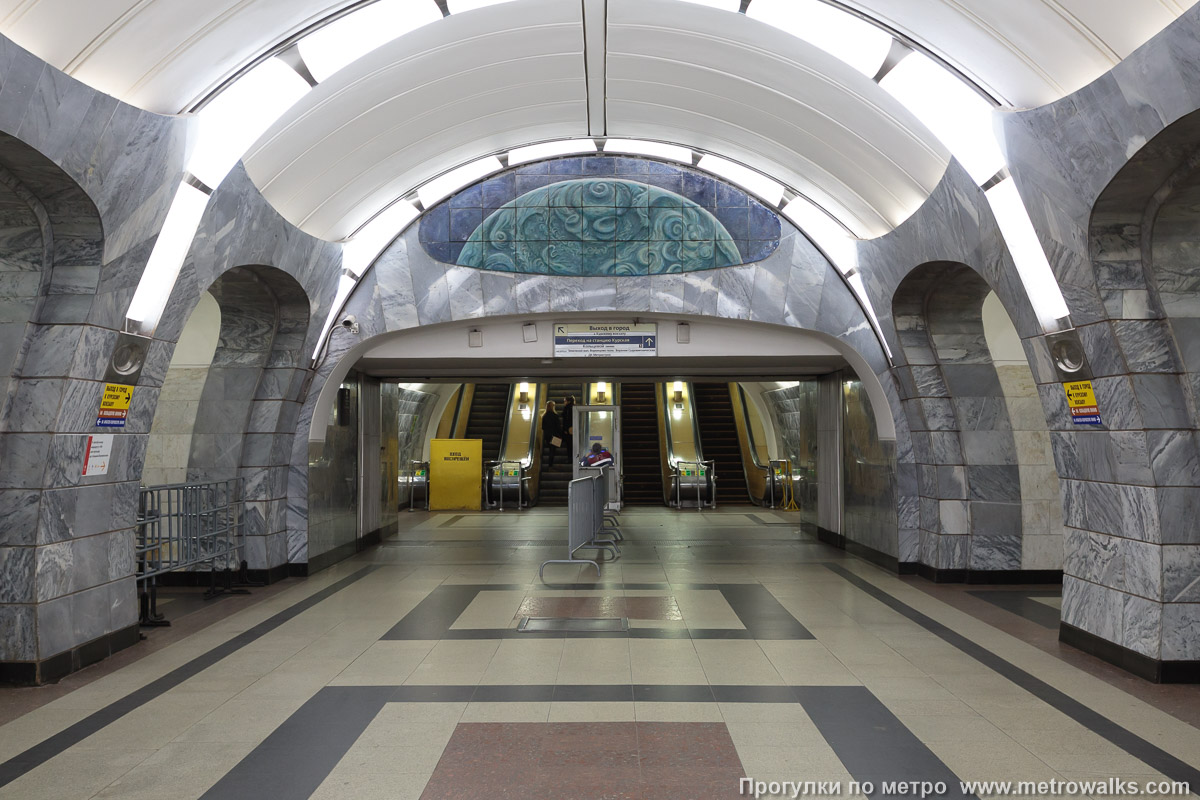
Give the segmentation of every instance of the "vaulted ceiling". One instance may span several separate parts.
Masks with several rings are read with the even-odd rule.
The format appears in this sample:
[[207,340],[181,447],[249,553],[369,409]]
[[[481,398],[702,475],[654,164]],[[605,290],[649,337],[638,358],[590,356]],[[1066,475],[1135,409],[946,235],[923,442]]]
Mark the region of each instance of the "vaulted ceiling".
[[[386,44],[320,83],[269,129],[244,159],[253,178],[283,214],[311,233],[333,239],[344,237],[395,197],[451,167],[490,152],[539,141],[582,136],[630,137],[676,142],[729,157],[777,178],[829,210],[860,237],[885,233],[914,211],[941,176],[949,154],[909,112],[871,80],[823,51],[753,17],[679,0],[515,0],[438,19]],[[166,114],[185,111],[255,60],[343,12],[371,4],[363,0],[0,0],[0,32],[78,79],[136,105]],[[1019,107],[1043,104],[1081,87],[1110,68],[1192,4],[1185,0],[824,0],[863,15],[960,71],[1001,103]],[[435,0],[410,0],[426,14]]]

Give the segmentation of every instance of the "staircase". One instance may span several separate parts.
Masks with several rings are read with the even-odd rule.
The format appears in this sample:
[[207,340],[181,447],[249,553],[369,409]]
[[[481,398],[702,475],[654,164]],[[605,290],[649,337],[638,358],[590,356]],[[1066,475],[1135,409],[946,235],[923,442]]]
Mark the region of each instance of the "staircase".
[[624,489],[623,500],[626,505],[659,506],[664,504],[656,397],[656,384],[650,383],[640,384],[622,383],[620,387],[621,429],[621,459],[624,476],[623,483]]
[[[573,458],[574,452],[568,437],[564,436],[563,446],[558,449],[553,467],[549,468],[545,466],[549,451],[547,442],[543,442],[542,467],[539,479],[538,504],[544,506],[566,506],[567,500],[568,485],[573,476]],[[556,413],[562,414],[567,396],[574,395],[578,403],[582,403],[582,383],[550,383],[548,387],[548,395],[542,399],[542,409],[538,409],[538,424],[547,399],[556,402]],[[564,419],[564,430],[571,425],[571,419]]]
[[464,439],[483,439],[483,458],[485,462],[499,458],[501,442],[512,384],[475,384],[474,393],[469,412]]
[[704,460],[715,460],[715,473],[718,479],[716,497],[718,504],[734,504],[747,505],[752,503],[746,484],[741,452],[728,383],[693,383],[692,388],[692,397],[701,440],[701,450]]

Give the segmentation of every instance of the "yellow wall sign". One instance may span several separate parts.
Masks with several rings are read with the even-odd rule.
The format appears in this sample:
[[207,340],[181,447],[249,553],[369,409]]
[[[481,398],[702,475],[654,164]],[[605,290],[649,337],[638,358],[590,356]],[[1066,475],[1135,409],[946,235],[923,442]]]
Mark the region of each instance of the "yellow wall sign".
[[1102,424],[1100,412],[1091,381],[1079,381],[1075,382],[1067,382],[1063,384],[1068,406],[1074,423],[1078,425],[1097,425]]
[[124,428],[131,403],[134,387],[120,384],[105,384],[95,427],[111,427]]
[[482,439],[432,439],[430,449],[429,490],[429,510],[481,510],[482,465]]

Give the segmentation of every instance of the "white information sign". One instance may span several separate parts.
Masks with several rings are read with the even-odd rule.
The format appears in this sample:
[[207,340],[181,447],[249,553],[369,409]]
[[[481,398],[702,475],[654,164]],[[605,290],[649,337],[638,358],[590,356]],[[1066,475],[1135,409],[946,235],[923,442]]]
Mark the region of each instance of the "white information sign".
[[554,328],[554,357],[652,357],[657,355],[657,323],[591,323],[575,324],[555,323]]
[[107,474],[115,435],[110,434],[88,435],[85,459],[82,474],[84,476],[102,475]]

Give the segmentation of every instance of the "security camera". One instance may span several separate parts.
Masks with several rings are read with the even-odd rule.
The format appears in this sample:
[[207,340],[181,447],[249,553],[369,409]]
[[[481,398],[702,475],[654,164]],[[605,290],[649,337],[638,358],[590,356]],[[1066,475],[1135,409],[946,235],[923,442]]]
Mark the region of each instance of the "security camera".
[[341,326],[345,329],[354,334],[359,333],[359,324],[355,315],[347,315],[341,322]]

